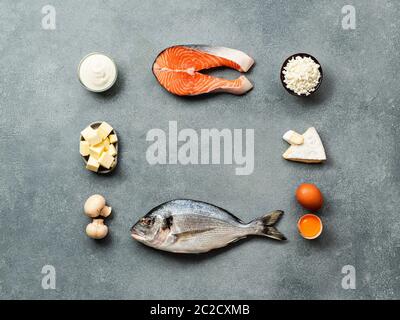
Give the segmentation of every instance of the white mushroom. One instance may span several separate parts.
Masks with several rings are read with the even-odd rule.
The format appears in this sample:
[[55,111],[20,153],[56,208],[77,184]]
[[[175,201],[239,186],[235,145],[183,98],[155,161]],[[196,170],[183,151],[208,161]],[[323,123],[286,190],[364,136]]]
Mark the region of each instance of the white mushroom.
[[100,213],[101,216],[105,218],[109,216],[111,214],[112,208],[113,207],[108,206],[104,206]]
[[87,199],[84,205],[84,211],[86,215],[92,218],[96,218],[100,215],[104,217],[106,217],[110,215],[111,211],[111,207],[107,207],[105,198],[102,195],[96,194],[94,195],[93,195]]
[[108,228],[105,224],[104,226],[104,220],[102,219],[93,219],[92,223],[88,224],[86,228],[86,233],[90,238],[97,239],[103,239],[108,233]]

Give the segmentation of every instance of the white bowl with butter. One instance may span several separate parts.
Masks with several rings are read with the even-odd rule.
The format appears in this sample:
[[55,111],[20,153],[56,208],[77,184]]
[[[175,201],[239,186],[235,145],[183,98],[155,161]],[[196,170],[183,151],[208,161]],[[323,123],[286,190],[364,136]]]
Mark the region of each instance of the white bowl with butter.
[[104,54],[96,52],[94,52],[85,56],[80,62],[78,68],[78,75],[80,83],[88,90],[94,92],[103,92],[111,88],[115,83],[117,79],[118,73],[116,65],[114,61],[108,56]]

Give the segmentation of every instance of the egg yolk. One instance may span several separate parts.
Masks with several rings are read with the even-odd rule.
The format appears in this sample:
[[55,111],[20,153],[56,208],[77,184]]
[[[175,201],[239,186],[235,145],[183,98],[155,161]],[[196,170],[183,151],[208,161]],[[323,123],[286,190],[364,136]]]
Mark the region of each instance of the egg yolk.
[[316,237],[320,233],[322,228],[322,224],[319,218],[314,215],[309,214],[304,216],[300,219],[300,220],[298,225],[300,233],[306,238],[312,238]]

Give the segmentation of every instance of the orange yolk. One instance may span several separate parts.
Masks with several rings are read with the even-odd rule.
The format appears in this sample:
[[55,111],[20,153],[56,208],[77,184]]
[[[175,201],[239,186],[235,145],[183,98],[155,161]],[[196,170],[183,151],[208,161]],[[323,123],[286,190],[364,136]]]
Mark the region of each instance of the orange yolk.
[[298,223],[298,227],[300,232],[303,237],[311,239],[317,237],[321,231],[322,229],[322,223],[320,219],[316,216],[312,214],[307,214],[300,218],[300,219]]

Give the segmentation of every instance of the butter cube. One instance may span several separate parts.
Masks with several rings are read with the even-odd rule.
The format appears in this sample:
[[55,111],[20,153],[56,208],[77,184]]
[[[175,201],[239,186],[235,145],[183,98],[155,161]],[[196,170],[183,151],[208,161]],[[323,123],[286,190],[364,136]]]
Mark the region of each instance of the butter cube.
[[103,152],[100,157],[98,161],[100,164],[102,166],[108,169],[110,169],[111,166],[114,160],[114,157],[107,153],[108,152]]
[[85,140],[90,144],[88,145],[94,145],[99,143],[103,141],[102,140],[100,136],[98,135],[97,131],[92,128],[89,126],[82,131],[81,130],[81,134]]
[[80,154],[83,156],[88,156],[89,154],[89,143],[86,141],[80,141]]
[[88,162],[86,166],[87,169],[94,172],[97,172],[99,168],[99,162],[97,160],[90,156]]
[[109,138],[109,142],[112,143],[116,143],[118,140],[117,135],[115,134],[110,134],[108,138]]
[[110,134],[113,129],[107,122],[102,122],[100,126],[97,129],[97,133],[101,138],[103,140]]
[[111,155],[111,156],[115,156],[117,153],[115,146],[112,144],[110,144],[108,148],[107,153]]
[[100,144],[94,146],[90,146],[89,149],[90,156],[91,156],[96,159],[99,159],[101,155],[104,150],[104,146],[100,143]]
[[102,143],[104,147],[105,151],[107,151],[110,144],[109,139],[110,138],[106,138]]

